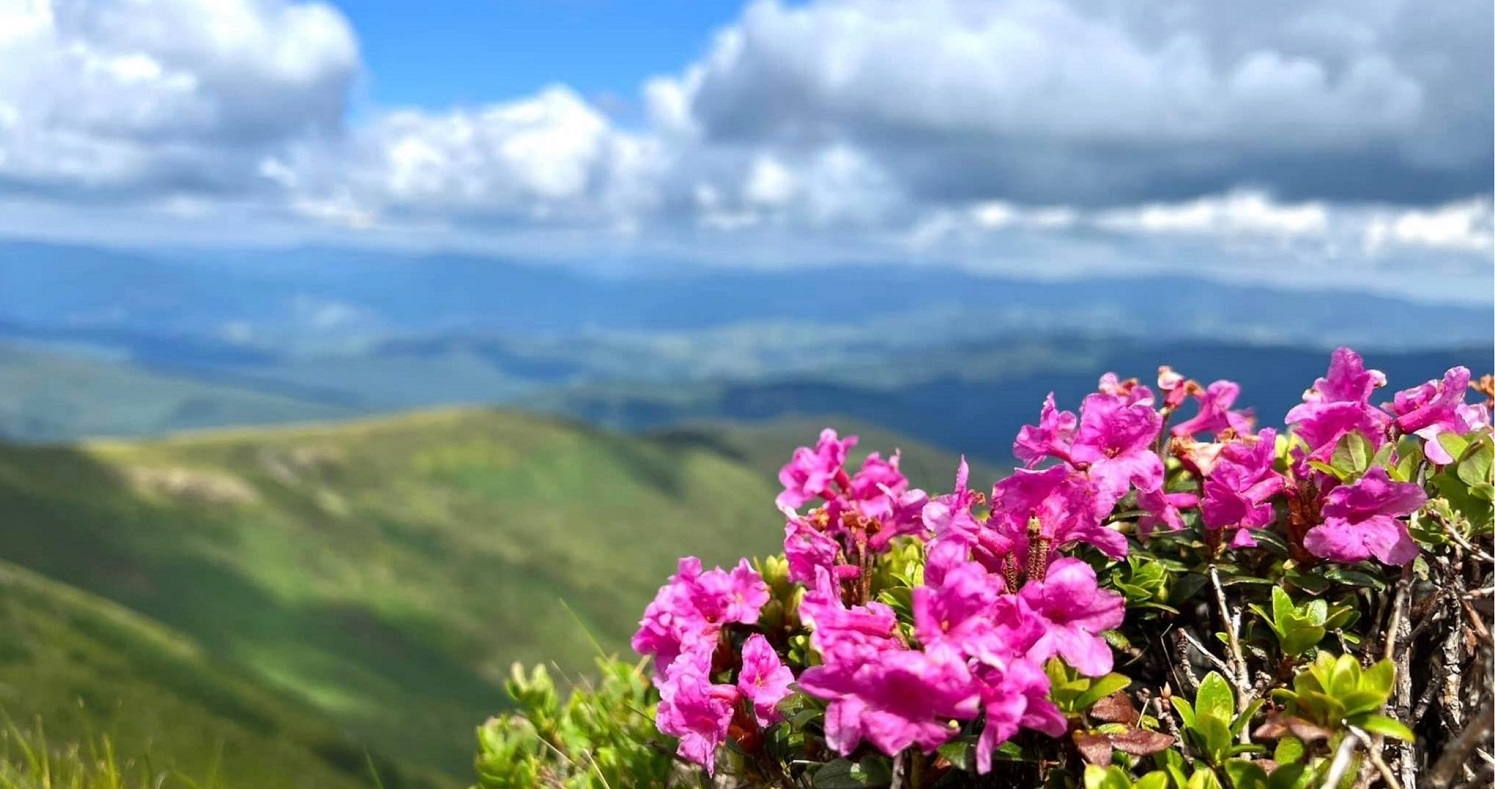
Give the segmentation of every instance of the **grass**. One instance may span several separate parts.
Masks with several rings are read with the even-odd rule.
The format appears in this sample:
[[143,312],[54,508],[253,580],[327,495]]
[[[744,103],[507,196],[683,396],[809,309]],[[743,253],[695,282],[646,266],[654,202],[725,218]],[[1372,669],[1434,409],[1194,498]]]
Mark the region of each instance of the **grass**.
[[[221,768],[235,776],[234,787],[350,789],[368,785],[355,760],[362,752],[318,712],[278,695],[242,672],[215,662],[189,639],[120,606],[8,564],[0,563],[0,704],[8,716],[29,725],[24,729],[11,722],[0,740],[0,789],[10,786],[153,786],[160,776],[215,774]],[[48,743],[74,743],[56,750]]]
[[[293,708],[309,710],[347,735],[331,752],[317,733],[266,729],[266,741],[301,743],[348,775],[360,771],[360,745],[402,766],[404,776],[451,787],[471,777],[472,727],[507,704],[501,684],[513,661],[548,662],[570,677],[589,671],[595,651],[588,631],[608,650],[623,650],[642,609],[681,554],[698,554],[709,564],[775,552],[782,538],[782,519],[773,508],[774,472],[797,442],[812,440],[819,426],[703,427],[636,438],[506,411],[444,410],[338,425],[208,433],[147,442],[98,442],[75,447],[0,447],[0,556],[129,610],[182,637],[159,650],[186,650]],[[19,695],[51,725],[81,687],[89,701],[84,717],[112,736],[141,714],[125,691],[142,666],[99,666],[92,677],[39,677]],[[938,469],[921,482],[948,486],[955,459],[904,442],[910,468]],[[254,732],[258,715],[231,697],[208,696],[222,717]],[[182,734],[163,751],[203,758],[212,744]],[[172,714],[140,721],[144,732],[171,726]]]

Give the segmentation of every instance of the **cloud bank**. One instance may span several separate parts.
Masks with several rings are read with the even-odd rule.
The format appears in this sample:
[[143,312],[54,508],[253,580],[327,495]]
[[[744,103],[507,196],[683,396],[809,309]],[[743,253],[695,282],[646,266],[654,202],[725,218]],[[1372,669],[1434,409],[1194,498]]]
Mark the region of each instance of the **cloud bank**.
[[1371,288],[1443,298],[1488,299],[1492,245],[1492,10],[1488,1],[1455,0],[1430,6],[1402,0],[1279,0],[1236,6],[1199,0],[981,0],[753,2],[709,43],[700,59],[639,86],[647,120],[625,125],[564,84],[494,105],[437,110],[385,107],[350,119],[350,98],[364,70],[354,25],[329,5],[281,0],[0,0],[0,218],[0,231],[133,240],[332,239],[346,242],[473,246],[509,254],[663,256],[707,263],[781,265],[849,260],[942,265],[1046,275],[1186,270],[1228,277]]

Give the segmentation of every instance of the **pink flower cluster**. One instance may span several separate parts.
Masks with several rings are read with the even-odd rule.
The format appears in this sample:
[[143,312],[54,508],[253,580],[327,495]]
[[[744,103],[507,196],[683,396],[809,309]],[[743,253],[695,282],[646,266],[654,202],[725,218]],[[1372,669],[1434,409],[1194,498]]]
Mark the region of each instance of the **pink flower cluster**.
[[[800,447],[778,475],[784,489],[775,502],[787,517],[784,546],[791,581],[807,585],[815,583],[817,567],[830,568],[838,580],[865,579],[875,556],[886,552],[895,538],[922,530],[921,513],[929,499],[923,490],[913,489],[899,469],[899,454],[885,459],[875,452],[868,455],[854,476],[845,469],[848,452],[858,441],[854,435],[841,440],[833,429],[825,429],[815,449]],[[799,516],[796,509],[817,498],[824,503],[807,515]]]
[[[785,549],[791,579],[810,587],[798,609],[822,663],[806,669],[797,680],[801,691],[826,701],[825,742],[843,755],[853,752],[864,739],[888,755],[914,746],[929,753],[961,732],[961,721],[986,720],[977,750],[979,768],[986,772],[994,749],[1024,726],[1056,736],[1065,730],[1064,718],[1048,698],[1049,684],[1041,663],[1057,653],[1082,670],[1102,675],[1111,669],[1111,652],[1098,633],[1121,624],[1122,597],[1098,588],[1094,571],[1078,559],[1036,560],[1037,554],[1087,541],[1118,557],[1126,554],[1125,537],[1102,526],[1095,491],[1063,469],[1029,473],[997,485],[991,518],[978,519],[971,509],[984,499],[967,488],[968,466],[962,461],[954,493],[931,501],[923,491],[910,489],[893,458],[870,455],[855,476],[845,470],[848,451],[856,442],[826,430],[815,448],[801,448],[779,474],[785,489],[777,501],[787,514]],[[870,558],[887,551],[897,536],[928,542],[924,584],[913,590],[913,638],[906,636],[889,606],[867,598]],[[1083,440],[1054,436],[1120,488],[1129,484],[1134,454],[1107,451],[1114,445],[1130,451],[1142,429],[1088,424],[1080,428]],[[1025,584],[1018,588],[1019,564],[1028,568],[1030,551],[1036,554]],[[794,509],[818,498],[822,504],[803,516]],[[1161,463],[1153,456],[1157,479],[1161,481]],[[1125,491],[1109,488],[1114,500]]]
[[[1398,392],[1378,409],[1369,403],[1374,391],[1387,383],[1382,372],[1365,368],[1362,357],[1345,347],[1334,351],[1328,373],[1304,394],[1304,403],[1289,412],[1286,419],[1306,446],[1296,452],[1291,488],[1300,495],[1318,493],[1314,508],[1322,519],[1304,534],[1304,547],[1315,556],[1341,562],[1358,562],[1373,557],[1386,564],[1403,565],[1415,558],[1418,550],[1401,518],[1419,510],[1428,499],[1419,484],[1393,481],[1384,467],[1372,467],[1361,477],[1348,485],[1312,467],[1310,461],[1327,462],[1344,438],[1354,432],[1364,438],[1371,452],[1379,452],[1407,434],[1421,438],[1423,455],[1433,464],[1448,464],[1456,461],[1437,438],[1444,433],[1465,434],[1490,427],[1490,411],[1485,405],[1465,403],[1471,377],[1469,369],[1455,366],[1440,379]],[[1390,462],[1398,460],[1393,448]]]
[[[776,705],[789,695],[793,674],[762,634],[754,633],[743,643],[735,666],[720,666],[721,648],[733,646],[725,642],[727,624],[755,625],[769,596],[767,584],[744,560],[729,573],[719,568],[704,572],[699,558],[681,558],[677,571],[648,607],[631,644],[635,651],[654,656],[655,681],[662,697],[655,718],[660,731],[680,738],[679,754],[713,771],[716,751],[740,716],[764,727],[777,720]],[[718,684],[713,678],[736,668],[736,682]]]
[[[679,737],[681,755],[712,770],[717,748],[730,738],[749,737],[780,720],[777,705],[796,691],[825,702],[825,745],[846,756],[866,743],[891,756],[912,747],[930,753],[959,734],[977,732],[977,769],[988,772],[995,748],[1024,728],[1060,737],[1068,724],[1051,699],[1044,663],[1057,657],[1082,674],[1098,677],[1112,671],[1113,655],[1102,634],[1123,624],[1124,598],[1100,586],[1094,568],[1080,557],[1124,559],[1130,550],[1124,526],[1134,522],[1137,539],[1195,526],[1211,552],[1256,547],[1254,533],[1280,524],[1299,558],[1406,564],[1418,551],[1402,519],[1427,502],[1421,485],[1395,480],[1383,464],[1345,475],[1326,467],[1347,435],[1359,434],[1373,453],[1411,434],[1434,465],[1454,462],[1437,437],[1490,427],[1489,408],[1464,402],[1470,372],[1461,366],[1376,408],[1369,399],[1387,380],[1349,349],[1338,349],[1328,369],[1287,416],[1292,433],[1255,429],[1252,415],[1234,408],[1240,387],[1224,379],[1204,386],[1163,367],[1156,389],[1108,374],[1075,412],[1059,409],[1050,393],[1035,424],[1022,428],[1012,448],[1023,466],[993,486],[989,497],[968,487],[969,468],[962,458],[952,493],[932,497],[908,484],[897,456],[868,455],[854,474],[846,466],[856,440],[825,429],[814,447],[800,447],[780,472],[788,579],[805,589],[784,627],[758,627],[769,587],[745,562],[734,569],[702,572],[699,560],[686,559],[646,611],[632,646],[654,658],[661,700],[656,720],[661,731]],[[879,562],[901,539],[921,546],[923,582],[914,586],[903,618],[877,595],[873,580]],[[807,633],[816,657],[790,666],[783,657],[794,629]],[[1192,401],[1197,411],[1168,430],[1168,420]],[[1177,473],[1169,474],[1164,456],[1177,459]]]

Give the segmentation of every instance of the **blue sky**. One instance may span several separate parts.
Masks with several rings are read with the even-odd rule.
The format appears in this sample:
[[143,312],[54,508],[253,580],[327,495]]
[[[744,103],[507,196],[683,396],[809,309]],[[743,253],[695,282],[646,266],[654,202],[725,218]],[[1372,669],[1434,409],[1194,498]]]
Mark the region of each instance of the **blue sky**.
[[1201,0],[754,0],[744,3],[695,0],[0,0],[0,235],[111,245],[299,245],[462,250],[538,260],[672,261],[701,266],[777,266],[871,262],[1060,277],[1169,273],[1489,302],[1492,286],[1493,11],[1488,0],[1445,0],[1433,15],[1415,0],[1266,0],[1244,5]]
[[367,90],[374,103],[439,109],[456,105],[475,105],[518,98],[555,83],[567,84],[588,98],[635,109],[638,88],[650,76],[668,72],[704,53],[712,32],[734,21],[741,4],[724,0],[652,0],[643,3],[620,0],[430,0],[418,4],[396,0],[344,0],[336,4],[358,31],[367,71]]

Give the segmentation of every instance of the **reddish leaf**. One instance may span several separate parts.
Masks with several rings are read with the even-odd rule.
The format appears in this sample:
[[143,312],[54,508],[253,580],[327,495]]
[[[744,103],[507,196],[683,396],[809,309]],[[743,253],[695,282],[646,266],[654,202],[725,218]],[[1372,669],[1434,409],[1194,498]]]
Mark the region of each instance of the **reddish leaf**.
[[1113,749],[1109,737],[1076,730],[1071,736],[1082,757],[1086,762],[1103,767],[1109,767],[1112,761]]
[[1091,716],[1102,721],[1133,725],[1140,719],[1140,715],[1131,698],[1123,691],[1119,691],[1103,698],[1095,703],[1090,712]]
[[1174,741],[1173,736],[1164,733],[1133,728],[1123,735],[1110,735],[1111,745],[1116,749],[1135,756],[1146,756],[1161,752],[1171,746]]

